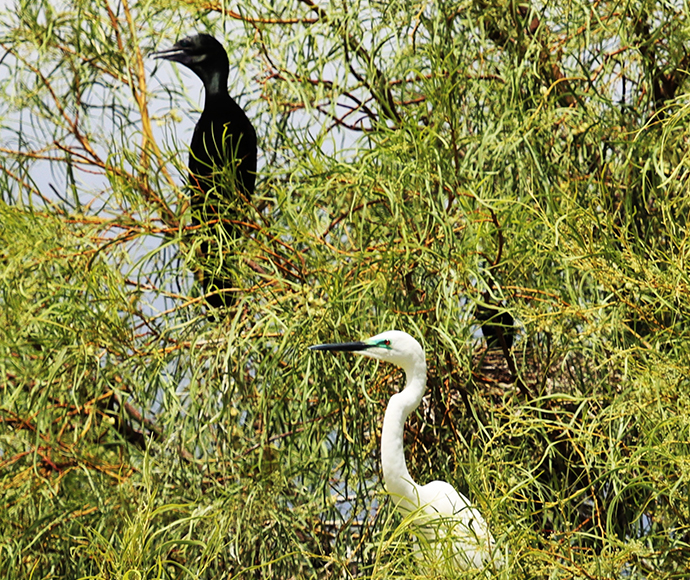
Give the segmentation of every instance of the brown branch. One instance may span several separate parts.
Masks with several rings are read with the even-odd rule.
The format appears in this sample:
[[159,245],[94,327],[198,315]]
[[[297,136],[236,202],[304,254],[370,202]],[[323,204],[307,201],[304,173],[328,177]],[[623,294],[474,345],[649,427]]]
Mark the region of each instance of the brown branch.
[[253,18],[245,16],[228,8],[219,2],[209,1],[198,2],[194,0],[185,0],[188,4],[192,5],[197,9],[207,10],[217,12],[238,20],[252,24],[304,24],[309,25],[317,23],[320,19],[289,18],[287,19],[279,18]]
[[[555,86],[559,96],[559,103],[565,107],[572,107],[578,104],[568,79],[562,71],[558,63],[553,61],[552,55],[547,40],[550,30],[542,24],[538,16],[533,12],[530,3],[524,2],[518,5],[511,13],[515,28],[519,36],[524,35],[534,37],[540,30],[542,34],[540,58],[541,71],[551,86]],[[503,29],[494,21],[488,21],[487,25],[488,35],[491,40],[502,47],[513,40],[509,32]],[[489,2],[482,0],[477,0],[476,5],[482,12],[489,9]],[[528,23],[525,22],[531,16]],[[520,52],[524,53],[524,48]]]
[[677,91],[688,75],[688,67],[690,63],[690,54],[683,48],[685,54],[679,63],[668,73],[663,73],[663,66],[657,64],[656,40],[657,34],[651,31],[647,20],[648,16],[644,11],[634,24],[635,34],[642,40],[637,48],[648,65],[651,80],[654,111],[648,121],[660,121],[665,114],[664,109],[665,104],[676,97]]
[[[367,87],[381,107],[383,115],[398,124],[402,121],[390,90],[390,86],[383,72],[373,64],[373,59],[360,42],[347,32],[343,23],[339,19],[331,18],[326,11],[311,0],[298,0],[306,5],[319,16],[319,19],[333,25],[343,41],[346,54],[350,45],[357,56],[373,69],[374,83],[369,83],[365,79],[361,80]],[[361,79],[352,66],[348,58],[348,63],[356,78]]]
[[379,200],[373,200],[365,202],[353,208],[349,211],[334,219],[331,223],[321,235],[320,238],[325,238],[335,226],[348,216],[362,209],[367,206],[376,205],[376,204],[385,203],[386,200],[381,199]]
[[[133,406],[127,402],[123,402],[116,392],[112,391],[112,399],[124,413],[128,417],[146,429],[157,442],[164,443],[165,439],[162,429],[152,420],[145,417]],[[144,433],[135,429],[127,422],[116,417],[114,426],[119,433],[131,444],[144,449],[146,448],[146,437]],[[193,463],[193,455],[180,446],[178,450],[183,459],[189,463]]]

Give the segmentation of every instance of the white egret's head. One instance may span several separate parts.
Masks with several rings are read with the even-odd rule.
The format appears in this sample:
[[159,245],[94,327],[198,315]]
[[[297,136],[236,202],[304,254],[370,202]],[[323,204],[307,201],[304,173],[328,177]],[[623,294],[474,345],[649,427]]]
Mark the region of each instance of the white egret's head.
[[423,348],[412,336],[404,332],[396,330],[391,330],[379,334],[366,340],[359,342],[314,345],[309,350],[319,350],[352,352],[394,364],[407,372],[411,369],[413,365],[425,364],[425,356]]

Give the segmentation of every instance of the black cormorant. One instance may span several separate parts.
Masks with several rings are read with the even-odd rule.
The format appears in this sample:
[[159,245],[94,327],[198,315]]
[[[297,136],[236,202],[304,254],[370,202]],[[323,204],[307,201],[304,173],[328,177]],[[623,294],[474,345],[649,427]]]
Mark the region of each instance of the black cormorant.
[[[237,227],[228,221],[238,218],[235,212],[219,211],[217,206],[225,200],[233,200],[238,196],[247,200],[254,194],[257,158],[257,143],[255,130],[242,108],[230,97],[227,88],[229,73],[229,61],[225,49],[215,38],[207,34],[198,34],[179,40],[171,49],[155,52],[155,58],[178,62],[193,71],[203,81],[205,92],[205,102],[203,111],[196,125],[190,146],[189,165],[190,172],[189,181],[192,192],[191,203],[193,224],[198,225],[223,218],[224,229],[233,238],[237,237]],[[221,307],[233,302],[217,291],[234,286],[231,280],[213,273],[217,271],[217,261],[212,258],[200,276],[208,304],[214,307]],[[201,253],[205,262],[209,255],[208,243],[202,243]]]

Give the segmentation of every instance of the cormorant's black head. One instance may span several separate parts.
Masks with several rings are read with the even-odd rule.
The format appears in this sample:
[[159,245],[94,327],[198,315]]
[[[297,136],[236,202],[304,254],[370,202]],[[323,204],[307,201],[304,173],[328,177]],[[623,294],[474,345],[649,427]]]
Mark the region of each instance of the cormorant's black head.
[[224,48],[213,36],[206,34],[198,34],[180,39],[172,48],[154,53],[154,58],[173,61],[187,66],[204,80],[211,71],[226,71],[229,67],[228,57]]

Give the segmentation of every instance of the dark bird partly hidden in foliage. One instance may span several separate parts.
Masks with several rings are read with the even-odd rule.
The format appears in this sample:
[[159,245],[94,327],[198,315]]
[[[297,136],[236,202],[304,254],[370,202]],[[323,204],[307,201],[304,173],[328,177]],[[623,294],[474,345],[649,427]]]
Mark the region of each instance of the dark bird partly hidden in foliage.
[[[193,71],[202,80],[205,91],[205,102],[203,111],[196,125],[190,147],[189,165],[193,224],[198,225],[220,220],[229,237],[234,239],[238,238],[239,226],[230,222],[240,219],[237,211],[228,210],[223,204],[237,207],[236,202],[248,201],[254,193],[257,161],[257,142],[255,130],[242,108],[228,94],[229,61],[225,49],[215,38],[207,34],[198,34],[180,40],[170,49],[156,52],[154,58],[178,62]],[[201,245],[202,259],[206,266],[200,274],[208,305],[216,308],[223,307],[234,302],[223,290],[234,286],[231,279],[217,273],[219,260],[210,255],[208,242]]]
[[475,314],[476,319],[480,323],[483,334],[487,343],[487,347],[492,348],[497,347],[508,351],[512,349],[514,336],[515,332],[514,327],[514,318],[504,309],[502,310],[495,306],[488,304],[486,305],[478,305]]

